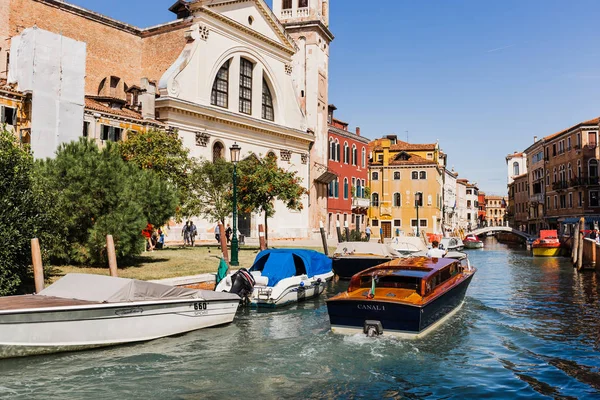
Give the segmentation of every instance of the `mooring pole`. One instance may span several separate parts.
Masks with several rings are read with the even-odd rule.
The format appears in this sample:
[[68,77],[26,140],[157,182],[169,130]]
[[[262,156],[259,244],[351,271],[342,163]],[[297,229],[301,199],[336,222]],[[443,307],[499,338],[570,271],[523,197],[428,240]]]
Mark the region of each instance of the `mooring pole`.
[[108,234],[106,237],[107,249],[107,255],[108,259],[110,276],[114,277],[118,277],[118,268],[117,264],[116,253],[113,236]]
[[44,276],[42,260],[39,242],[38,238],[31,239],[31,245],[32,259],[34,274],[35,289],[37,293],[41,292],[44,288]]
[[346,242],[349,242],[350,240],[350,231],[348,223],[348,221],[345,221],[344,224],[345,226]]
[[571,252],[571,259],[573,265],[576,261],[576,259],[578,248],[578,244],[579,226],[579,222],[577,222],[575,226],[573,233],[572,231],[571,243],[572,247]]
[[582,269],[583,261],[583,247],[584,239],[585,221],[583,217],[580,220],[580,227],[582,228],[580,231],[578,241],[578,246],[579,246],[578,250],[577,269],[580,270]]
[[341,231],[340,222],[338,221],[336,221],[336,225],[337,235],[338,243],[341,243],[342,241],[342,235]]
[[322,242],[323,247],[324,251],[324,254],[328,256],[328,245],[325,231],[323,222],[321,220],[320,223],[320,231]]
[[222,252],[223,257],[227,264],[230,265],[226,236],[224,227],[222,223],[219,223],[218,226],[219,226],[220,238],[220,244]]
[[264,226],[261,224],[260,223],[258,227],[259,233],[259,241],[260,249],[261,251],[266,250],[266,246],[265,235]]

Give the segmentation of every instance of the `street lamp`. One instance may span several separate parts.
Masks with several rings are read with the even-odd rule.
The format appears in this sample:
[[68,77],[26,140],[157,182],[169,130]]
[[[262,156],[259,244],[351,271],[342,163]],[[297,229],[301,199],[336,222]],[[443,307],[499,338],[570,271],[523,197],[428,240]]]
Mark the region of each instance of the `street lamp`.
[[419,228],[420,224],[419,217],[419,206],[422,206],[422,193],[418,192],[415,195],[416,218],[417,219],[416,224],[417,222],[417,233],[416,231],[417,236],[420,236]]
[[231,242],[231,251],[232,253],[230,263],[231,266],[239,266],[238,253],[239,249],[238,246],[237,223],[237,164],[239,161],[241,147],[235,143],[230,147],[231,162],[233,163],[233,236]]

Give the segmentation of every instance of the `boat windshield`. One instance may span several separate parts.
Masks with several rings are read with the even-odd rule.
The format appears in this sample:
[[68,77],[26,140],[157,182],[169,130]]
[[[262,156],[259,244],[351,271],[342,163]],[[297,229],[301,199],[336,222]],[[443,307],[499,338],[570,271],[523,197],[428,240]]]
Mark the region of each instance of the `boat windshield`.
[[[375,276],[375,286],[379,288],[389,288],[408,289],[413,290],[420,294],[421,281],[421,277],[415,274],[415,276],[399,275],[395,275]],[[348,291],[352,291],[364,288],[371,288],[373,277],[369,275],[365,275],[360,278],[359,287],[354,288],[350,287]]]

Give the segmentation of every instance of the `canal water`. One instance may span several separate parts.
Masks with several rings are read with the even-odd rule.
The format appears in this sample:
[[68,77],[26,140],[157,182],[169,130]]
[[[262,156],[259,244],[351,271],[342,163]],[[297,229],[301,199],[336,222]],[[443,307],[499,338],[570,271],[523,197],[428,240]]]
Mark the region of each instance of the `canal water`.
[[[566,259],[534,259],[523,249],[507,247],[488,237],[485,249],[468,252],[472,262],[478,269],[467,293],[465,305],[455,316],[425,338],[416,340],[333,335],[330,331],[324,297],[287,308],[268,312],[252,310],[241,311],[231,325],[141,344],[76,353],[0,361],[0,398],[21,399],[213,399],[239,398],[288,399],[515,398],[547,398],[568,399],[600,398],[600,287],[596,273],[576,273]],[[329,286],[327,297],[346,289],[347,283],[339,282]]]

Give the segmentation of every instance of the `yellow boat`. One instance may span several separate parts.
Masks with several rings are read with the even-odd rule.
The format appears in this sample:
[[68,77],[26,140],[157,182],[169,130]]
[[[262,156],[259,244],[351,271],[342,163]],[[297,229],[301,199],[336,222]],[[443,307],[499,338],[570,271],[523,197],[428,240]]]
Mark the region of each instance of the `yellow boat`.
[[558,238],[557,230],[541,230],[540,233],[540,238],[535,240],[532,244],[532,248],[533,256],[553,257],[562,255],[563,248]]

